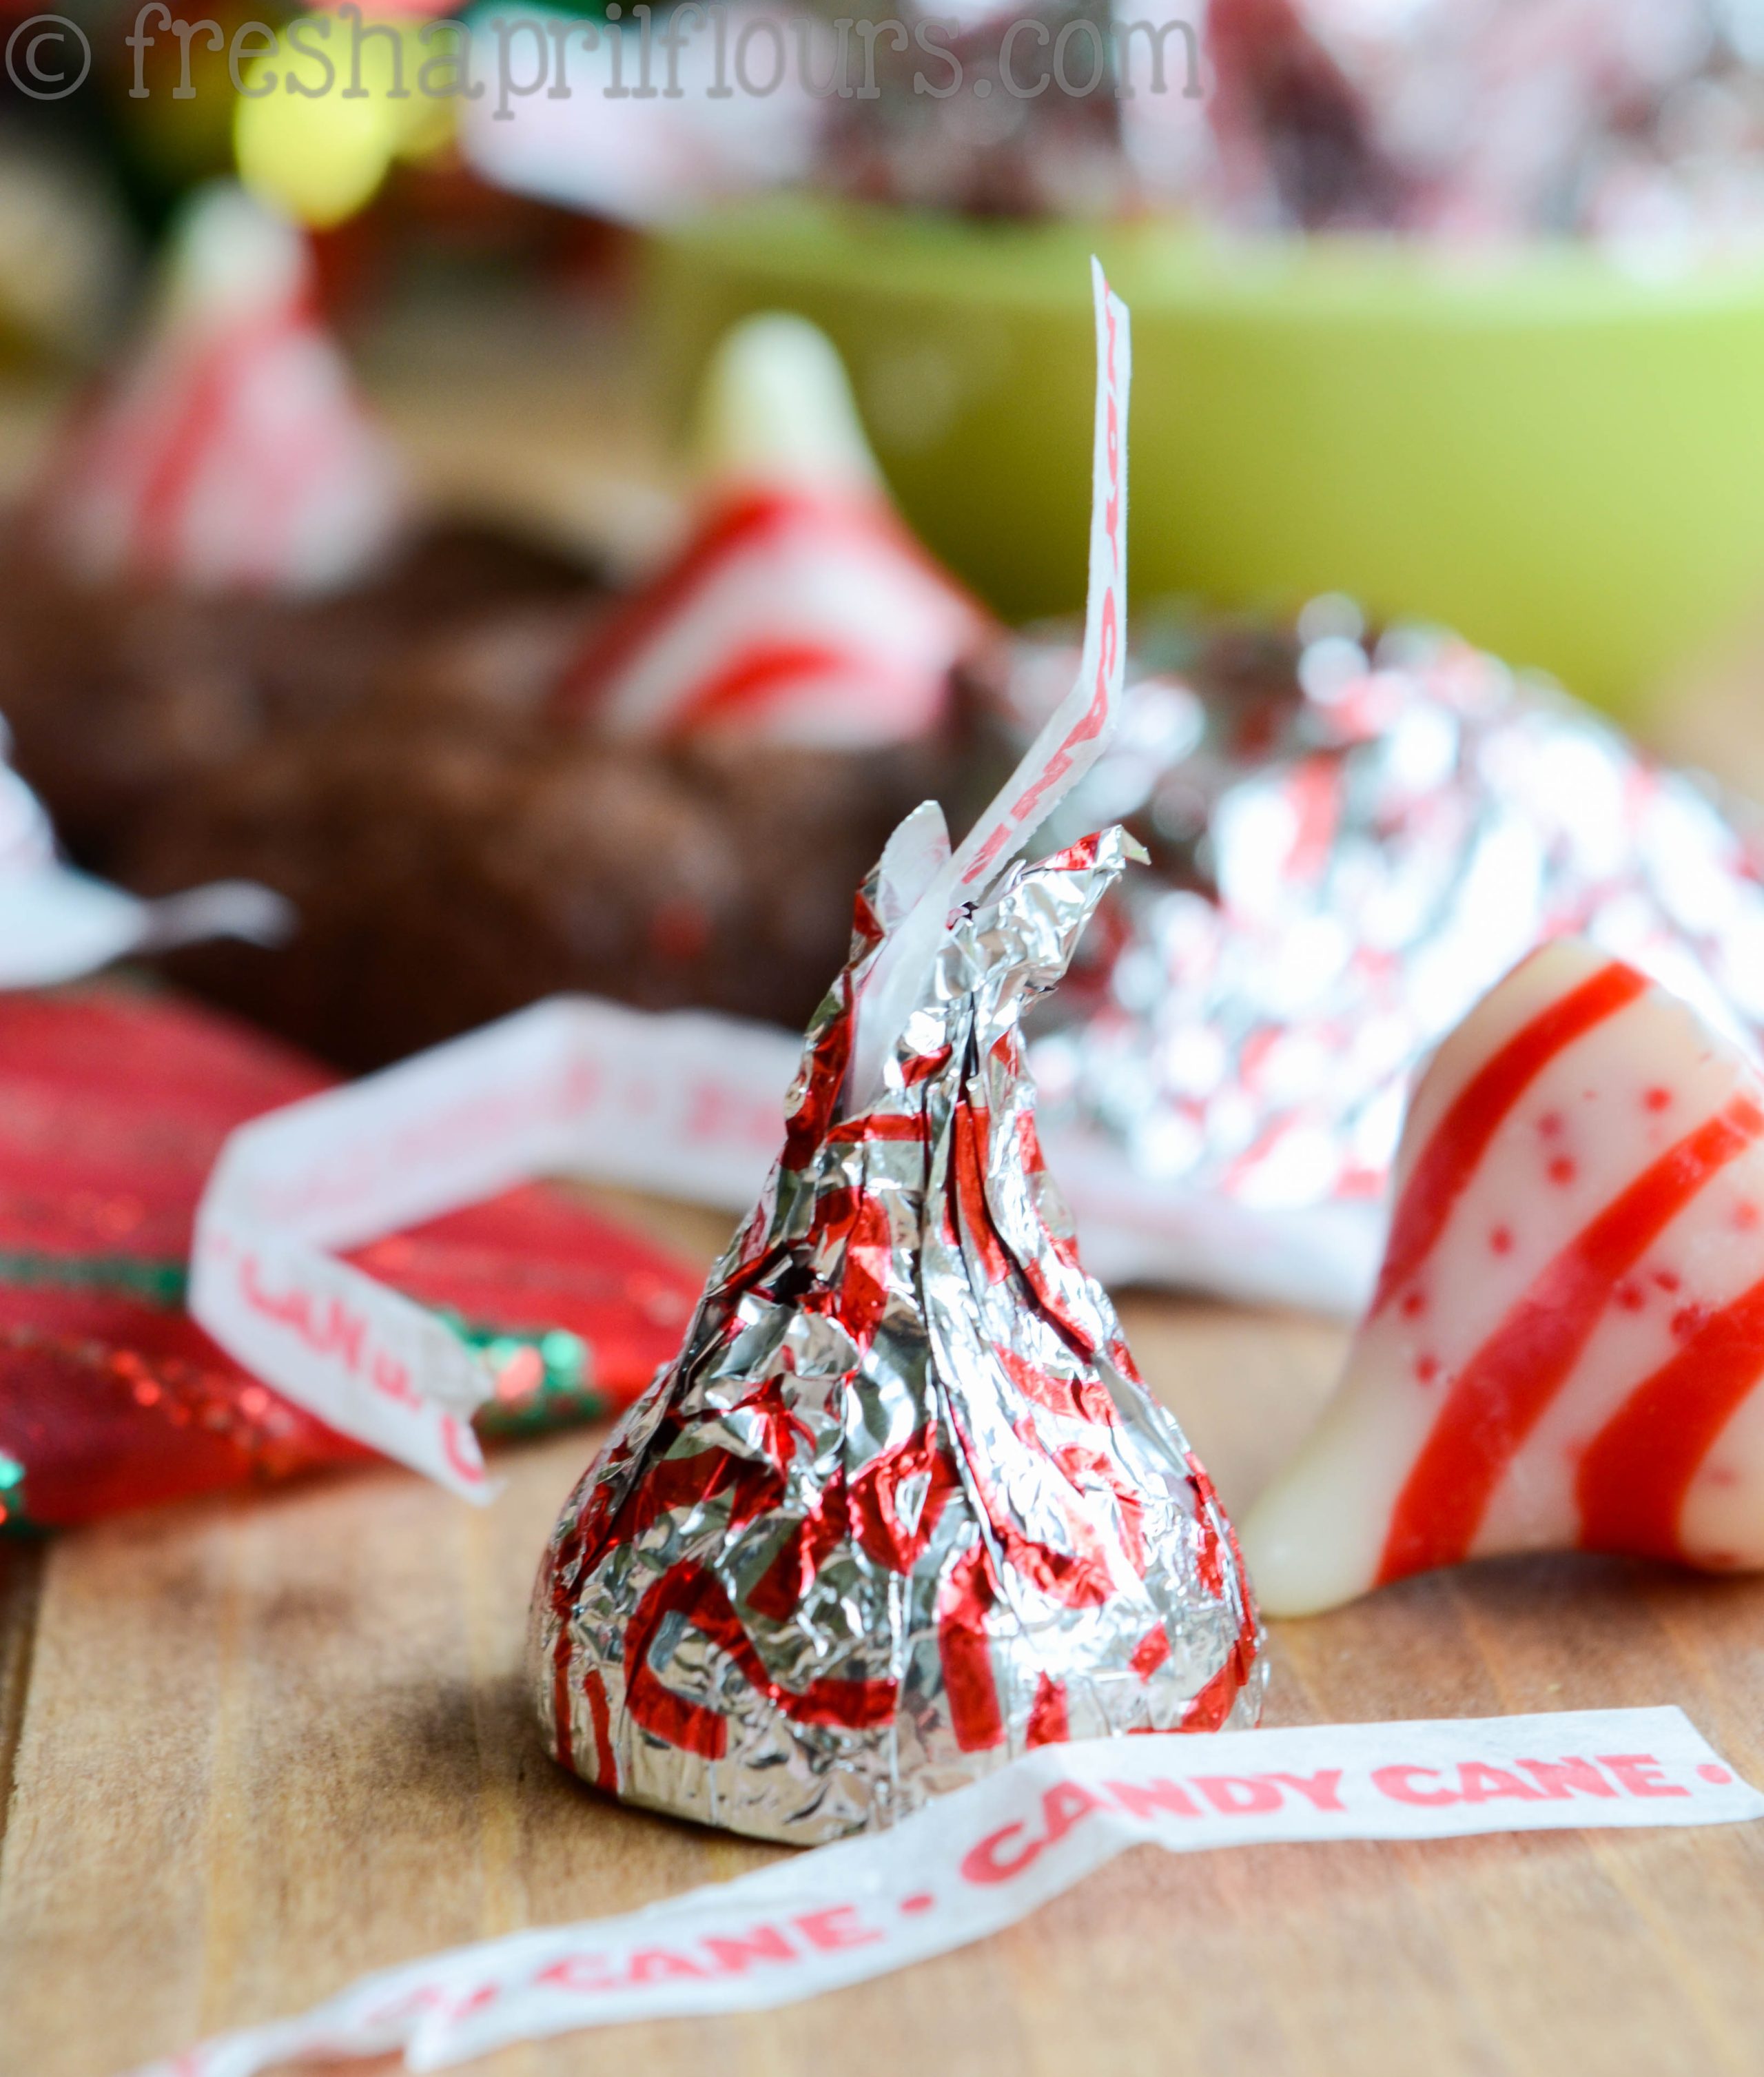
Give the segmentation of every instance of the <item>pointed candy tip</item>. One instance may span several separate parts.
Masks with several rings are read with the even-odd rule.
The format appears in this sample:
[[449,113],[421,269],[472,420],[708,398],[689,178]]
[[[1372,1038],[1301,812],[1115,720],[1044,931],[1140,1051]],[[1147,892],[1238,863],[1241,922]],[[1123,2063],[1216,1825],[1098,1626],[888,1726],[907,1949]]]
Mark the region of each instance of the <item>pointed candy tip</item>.
[[761,482],[873,496],[883,490],[882,477],[860,421],[843,363],[826,334],[801,317],[774,312],[747,318],[724,335],[705,373],[699,400],[697,460],[705,478],[716,484]]
[[177,317],[253,308],[293,297],[302,289],[310,278],[310,260],[303,235],[290,220],[273,210],[236,182],[218,180],[201,189],[186,206],[173,232],[166,288],[168,313]]
[[1325,1465],[1321,1476],[1313,1444],[1307,1444],[1243,1517],[1238,1529],[1240,1547],[1263,1614],[1278,1620],[1324,1613],[1366,1593],[1375,1583],[1375,1553],[1358,1550],[1340,1517],[1341,1495]]

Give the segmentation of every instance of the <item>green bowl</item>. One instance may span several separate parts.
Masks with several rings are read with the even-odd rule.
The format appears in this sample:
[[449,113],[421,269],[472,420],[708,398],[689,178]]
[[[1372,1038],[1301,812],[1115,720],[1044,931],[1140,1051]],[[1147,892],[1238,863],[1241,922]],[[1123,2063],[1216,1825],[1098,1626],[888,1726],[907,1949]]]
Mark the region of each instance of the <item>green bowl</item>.
[[1325,589],[1348,590],[1378,612],[1437,618],[1516,662],[1546,668],[1581,693],[1633,714],[1670,670],[1730,629],[1764,593],[1764,263],[1648,279],[1582,248],[1540,248],[1478,261],[1367,242],[1225,247],[1167,223],[1086,227],[985,223],[790,199],[718,213],[655,235],[647,247],[646,305],[655,348],[679,396],[728,322],[760,307],[795,309],[822,325],[845,354],[872,439],[905,513],[930,546],[1013,619],[1074,608],[1081,598],[1092,372],[1087,256],[1094,247],[1134,314],[1130,582],[1140,598],[1179,591],[1224,605],[1287,606]]

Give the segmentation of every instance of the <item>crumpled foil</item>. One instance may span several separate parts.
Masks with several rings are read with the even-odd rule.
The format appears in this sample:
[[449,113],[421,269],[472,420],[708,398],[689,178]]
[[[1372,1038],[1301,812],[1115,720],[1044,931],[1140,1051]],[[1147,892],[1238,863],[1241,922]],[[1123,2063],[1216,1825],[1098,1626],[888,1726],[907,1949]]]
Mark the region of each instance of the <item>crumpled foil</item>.
[[[1263,1218],[1269,1248],[1296,1245],[1292,1215],[1329,1209],[1363,1221],[1363,1281],[1375,1267],[1384,1195],[1411,1076],[1431,1047],[1526,952],[1555,935],[1577,934],[1649,972],[1756,1053],[1764,1038],[1764,846],[1707,782],[1652,764],[1613,726],[1558,692],[1439,631],[1398,627],[1371,641],[1350,601],[1328,597],[1305,610],[1296,635],[1227,630],[1175,672],[1134,685],[1114,743],[1060,817],[1121,815],[1154,851],[1155,873],[1136,875],[1111,901],[1095,934],[1105,951],[1062,998],[1063,1026],[1035,1038],[1030,1056],[1048,1116],[1096,1133],[1150,1183]],[[1344,1310],[1366,1294],[1343,1288]]]
[[1211,0],[1206,44],[1214,75],[1208,113],[1217,147],[1209,199],[1224,219],[1252,227],[1392,231],[1460,242],[1579,235],[1621,250],[1755,248],[1764,215],[1764,40],[1749,0],[1405,0],[1395,8],[1354,0]]
[[888,1823],[1034,1745],[1069,1738],[1254,1723],[1265,1680],[1258,1621],[1229,1524],[1173,1419],[1149,1398],[1107,1297],[1078,1263],[1064,1207],[1042,1166],[1017,1028],[1025,1001],[1060,980],[1079,934],[1133,848],[1117,829],[1013,874],[951,930],[873,1105],[850,1116],[842,1105],[856,989],[881,939],[873,879],[860,897],[852,961],[809,1029],[781,1157],[757,1209],[711,1277],[680,1354],[619,1426],[565,1507],[541,1567],[533,1605],[530,1661],[540,1719],[557,1759],[622,1798],[764,1838],[807,1844]]

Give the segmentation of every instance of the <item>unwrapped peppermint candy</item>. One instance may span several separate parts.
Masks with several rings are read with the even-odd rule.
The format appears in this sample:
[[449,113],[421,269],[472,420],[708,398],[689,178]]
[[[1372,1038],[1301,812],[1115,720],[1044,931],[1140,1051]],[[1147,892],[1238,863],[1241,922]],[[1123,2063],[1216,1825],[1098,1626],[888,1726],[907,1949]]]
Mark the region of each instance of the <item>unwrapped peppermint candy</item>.
[[156,310],[147,334],[75,415],[52,448],[35,500],[44,535],[77,576],[94,581],[168,582],[197,591],[241,589],[293,594],[324,590],[357,576],[389,549],[405,517],[405,485],[390,443],[358,398],[347,364],[317,310],[312,262],[301,232],[232,185],[217,182],[193,202],[174,236]]
[[945,718],[955,668],[992,637],[988,616],[913,538],[894,510],[867,441],[837,350],[806,319],[773,313],[747,318],[725,338],[710,368],[702,403],[700,514],[684,546],[589,637],[565,672],[555,697],[560,713],[588,717],[614,739],[664,743],[707,736],[845,752],[923,740]]
[[1011,875],[949,929],[873,1097],[852,1104],[855,1012],[901,909],[883,872],[860,895],[853,959],[810,1030],[782,1156],[758,1208],[712,1276],[680,1355],[623,1422],[567,1505],[542,1567],[534,1605],[530,1662],[542,1721],[559,1759],[621,1797],[763,1837],[805,1843],[880,1826],[1036,1744],[1075,1738],[1254,1723],[1264,1680],[1256,1615],[1229,1525],[1182,1434],[1139,1381],[1109,1299],[1079,1264],[1064,1209],[1042,1164],[1017,1030],[1025,1002],[1054,984],[1130,847],[1117,830]]
[[1380,1282],[1325,1417],[1248,1518],[1245,1538],[1270,1605],[1283,1614],[1308,1613],[1420,1570],[1512,1550],[1575,1547],[1645,1555],[1721,1571],[1764,1566],[1764,1087],[1754,1062],[1718,1038],[1681,1000],[1586,945],[1560,942],[1533,955],[1478,1005],[1442,1046],[1416,1092],[1399,1163],[1399,1198]]

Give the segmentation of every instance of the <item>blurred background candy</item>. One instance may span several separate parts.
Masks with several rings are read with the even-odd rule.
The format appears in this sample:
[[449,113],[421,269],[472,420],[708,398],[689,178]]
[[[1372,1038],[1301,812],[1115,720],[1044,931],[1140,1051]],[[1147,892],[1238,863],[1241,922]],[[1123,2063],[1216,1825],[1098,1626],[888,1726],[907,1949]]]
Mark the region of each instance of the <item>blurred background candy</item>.
[[1096,247],[1134,304],[1140,380],[1133,466],[1137,689],[1125,735],[1087,796],[1096,819],[1127,815],[1156,860],[1113,904],[1036,1060],[1097,1194],[1184,1223],[1193,1273],[1239,1289],[1347,1307],[1368,1278],[1405,1077],[1475,993],[1538,938],[1573,930],[1645,965],[1750,1034],[1758,867],[1745,810],[1658,765],[1575,701],[1613,706],[1641,732],[1764,598],[1764,36],[1741,0],[1250,0],[901,10],[897,27],[758,0],[699,22],[690,9],[206,6],[94,6],[89,78],[63,99],[0,89],[0,333],[15,355],[0,431],[11,585],[0,597],[0,710],[74,864],[156,897],[213,878],[251,880],[294,905],[301,929],[279,950],[217,944],[179,955],[176,973],[344,1066],[374,1064],[564,986],[801,1023],[843,949],[850,889],[901,813],[933,793],[956,821],[1009,755],[1064,638],[1009,629],[1074,603],[1088,385],[1083,256]]

